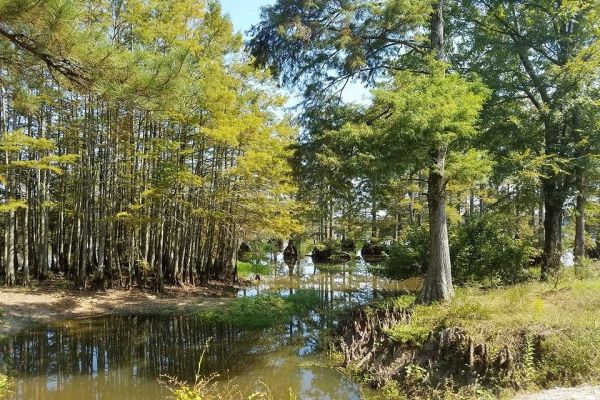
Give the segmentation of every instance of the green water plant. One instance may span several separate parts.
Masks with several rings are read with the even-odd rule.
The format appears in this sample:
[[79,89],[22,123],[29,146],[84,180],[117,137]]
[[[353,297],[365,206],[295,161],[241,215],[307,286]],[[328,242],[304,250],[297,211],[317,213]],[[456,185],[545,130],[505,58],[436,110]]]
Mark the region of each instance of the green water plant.
[[[172,400],[280,400],[275,398],[266,384],[260,381],[258,381],[260,389],[254,389],[242,388],[236,383],[234,379],[222,380],[217,372],[206,376],[200,373],[204,357],[209,348],[210,342],[210,338],[205,344],[198,364],[193,385],[182,381],[177,378],[168,376],[160,376],[159,381],[162,385],[167,387],[172,394]],[[288,400],[298,400],[290,387]]]
[[257,262],[253,262],[237,261],[237,272],[239,277],[244,277],[253,276],[257,274],[262,275],[267,275],[271,273],[272,267],[268,265]]
[[304,316],[319,305],[320,301],[318,292],[314,290],[299,290],[294,293],[287,296],[283,296],[278,294],[266,294],[253,297],[246,297],[234,299],[225,308],[218,311],[214,310],[208,310],[200,312],[198,316],[208,322],[228,324],[247,329],[266,329],[287,322],[292,316]]

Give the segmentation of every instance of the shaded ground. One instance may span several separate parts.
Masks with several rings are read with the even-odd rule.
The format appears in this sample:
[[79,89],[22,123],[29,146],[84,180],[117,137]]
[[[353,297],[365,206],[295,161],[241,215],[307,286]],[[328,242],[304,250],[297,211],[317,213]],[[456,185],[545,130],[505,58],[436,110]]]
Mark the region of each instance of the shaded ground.
[[600,399],[600,387],[583,386],[576,388],[557,388],[533,394],[524,394],[516,397],[514,400],[596,400]]
[[29,324],[38,322],[43,323],[79,317],[109,314],[153,314],[165,312],[191,312],[196,310],[219,306],[227,303],[230,298],[234,297],[236,288],[216,282],[212,282],[206,287],[188,287],[166,288],[165,293],[160,295],[150,291],[113,289],[102,292],[90,292],[76,290],[63,286],[61,282],[54,281],[34,288],[0,288],[0,335],[17,331]]

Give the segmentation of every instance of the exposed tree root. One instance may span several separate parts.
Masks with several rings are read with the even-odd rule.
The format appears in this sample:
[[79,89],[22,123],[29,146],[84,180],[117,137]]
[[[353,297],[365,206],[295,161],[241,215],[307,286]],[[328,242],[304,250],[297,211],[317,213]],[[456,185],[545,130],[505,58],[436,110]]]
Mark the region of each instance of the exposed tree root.
[[[401,343],[392,339],[387,331],[396,324],[410,323],[412,315],[411,309],[388,305],[381,308],[361,308],[353,311],[346,322],[342,324],[336,333],[335,348],[344,355],[343,367],[359,373],[372,387],[380,387],[393,380],[401,382],[406,379],[408,366],[419,366],[426,373],[429,384],[436,385],[450,378],[456,383],[465,384],[482,383],[493,377],[510,378],[515,373],[522,358],[521,348],[517,351],[506,346],[492,355],[486,343],[477,343],[461,328],[456,327],[441,329],[430,333],[426,341],[421,344]],[[523,348],[527,341],[523,334]],[[539,344],[541,338],[537,338],[533,341]]]

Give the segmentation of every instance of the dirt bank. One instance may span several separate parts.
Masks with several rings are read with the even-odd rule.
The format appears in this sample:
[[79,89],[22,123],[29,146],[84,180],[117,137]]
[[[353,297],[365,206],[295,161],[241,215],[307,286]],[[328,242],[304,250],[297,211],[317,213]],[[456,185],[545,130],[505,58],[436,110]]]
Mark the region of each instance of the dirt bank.
[[5,335],[19,330],[31,323],[44,323],[80,317],[113,314],[178,312],[191,312],[202,309],[219,306],[227,303],[234,296],[235,288],[212,281],[206,288],[189,287],[166,288],[165,293],[159,295],[149,291],[108,290],[103,292],[94,292],[80,291],[68,288],[61,288],[60,284],[52,283],[42,286],[29,289],[21,288],[0,288],[0,335]]

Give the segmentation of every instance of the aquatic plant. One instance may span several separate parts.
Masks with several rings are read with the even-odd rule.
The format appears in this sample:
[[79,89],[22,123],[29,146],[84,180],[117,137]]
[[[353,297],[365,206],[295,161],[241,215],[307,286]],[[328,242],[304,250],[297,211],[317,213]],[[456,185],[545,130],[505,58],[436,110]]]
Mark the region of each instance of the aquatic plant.
[[[215,373],[206,376],[201,374],[201,368],[204,357],[209,348],[210,340],[205,343],[202,354],[199,361],[193,384],[181,381],[177,378],[166,376],[160,376],[159,381],[171,391],[174,400],[282,400],[279,398],[275,398],[267,385],[263,382],[258,382],[261,389],[254,389],[242,388],[232,379],[224,381],[219,381],[220,375]],[[298,400],[290,387],[288,400]]]
[[230,302],[225,308],[218,311],[214,310],[209,310],[201,312],[197,315],[201,318],[211,322],[229,324],[243,328],[252,329],[263,329],[272,327],[287,322],[292,316],[302,316],[307,314],[318,306],[320,302],[319,293],[315,290],[298,290],[297,292],[285,297],[277,294],[268,294],[250,297],[237,298]]
[[239,277],[245,277],[252,276],[257,274],[262,275],[267,275],[272,271],[272,267],[268,265],[254,262],[250,262],[238,261],[237,264],[237,272]]

